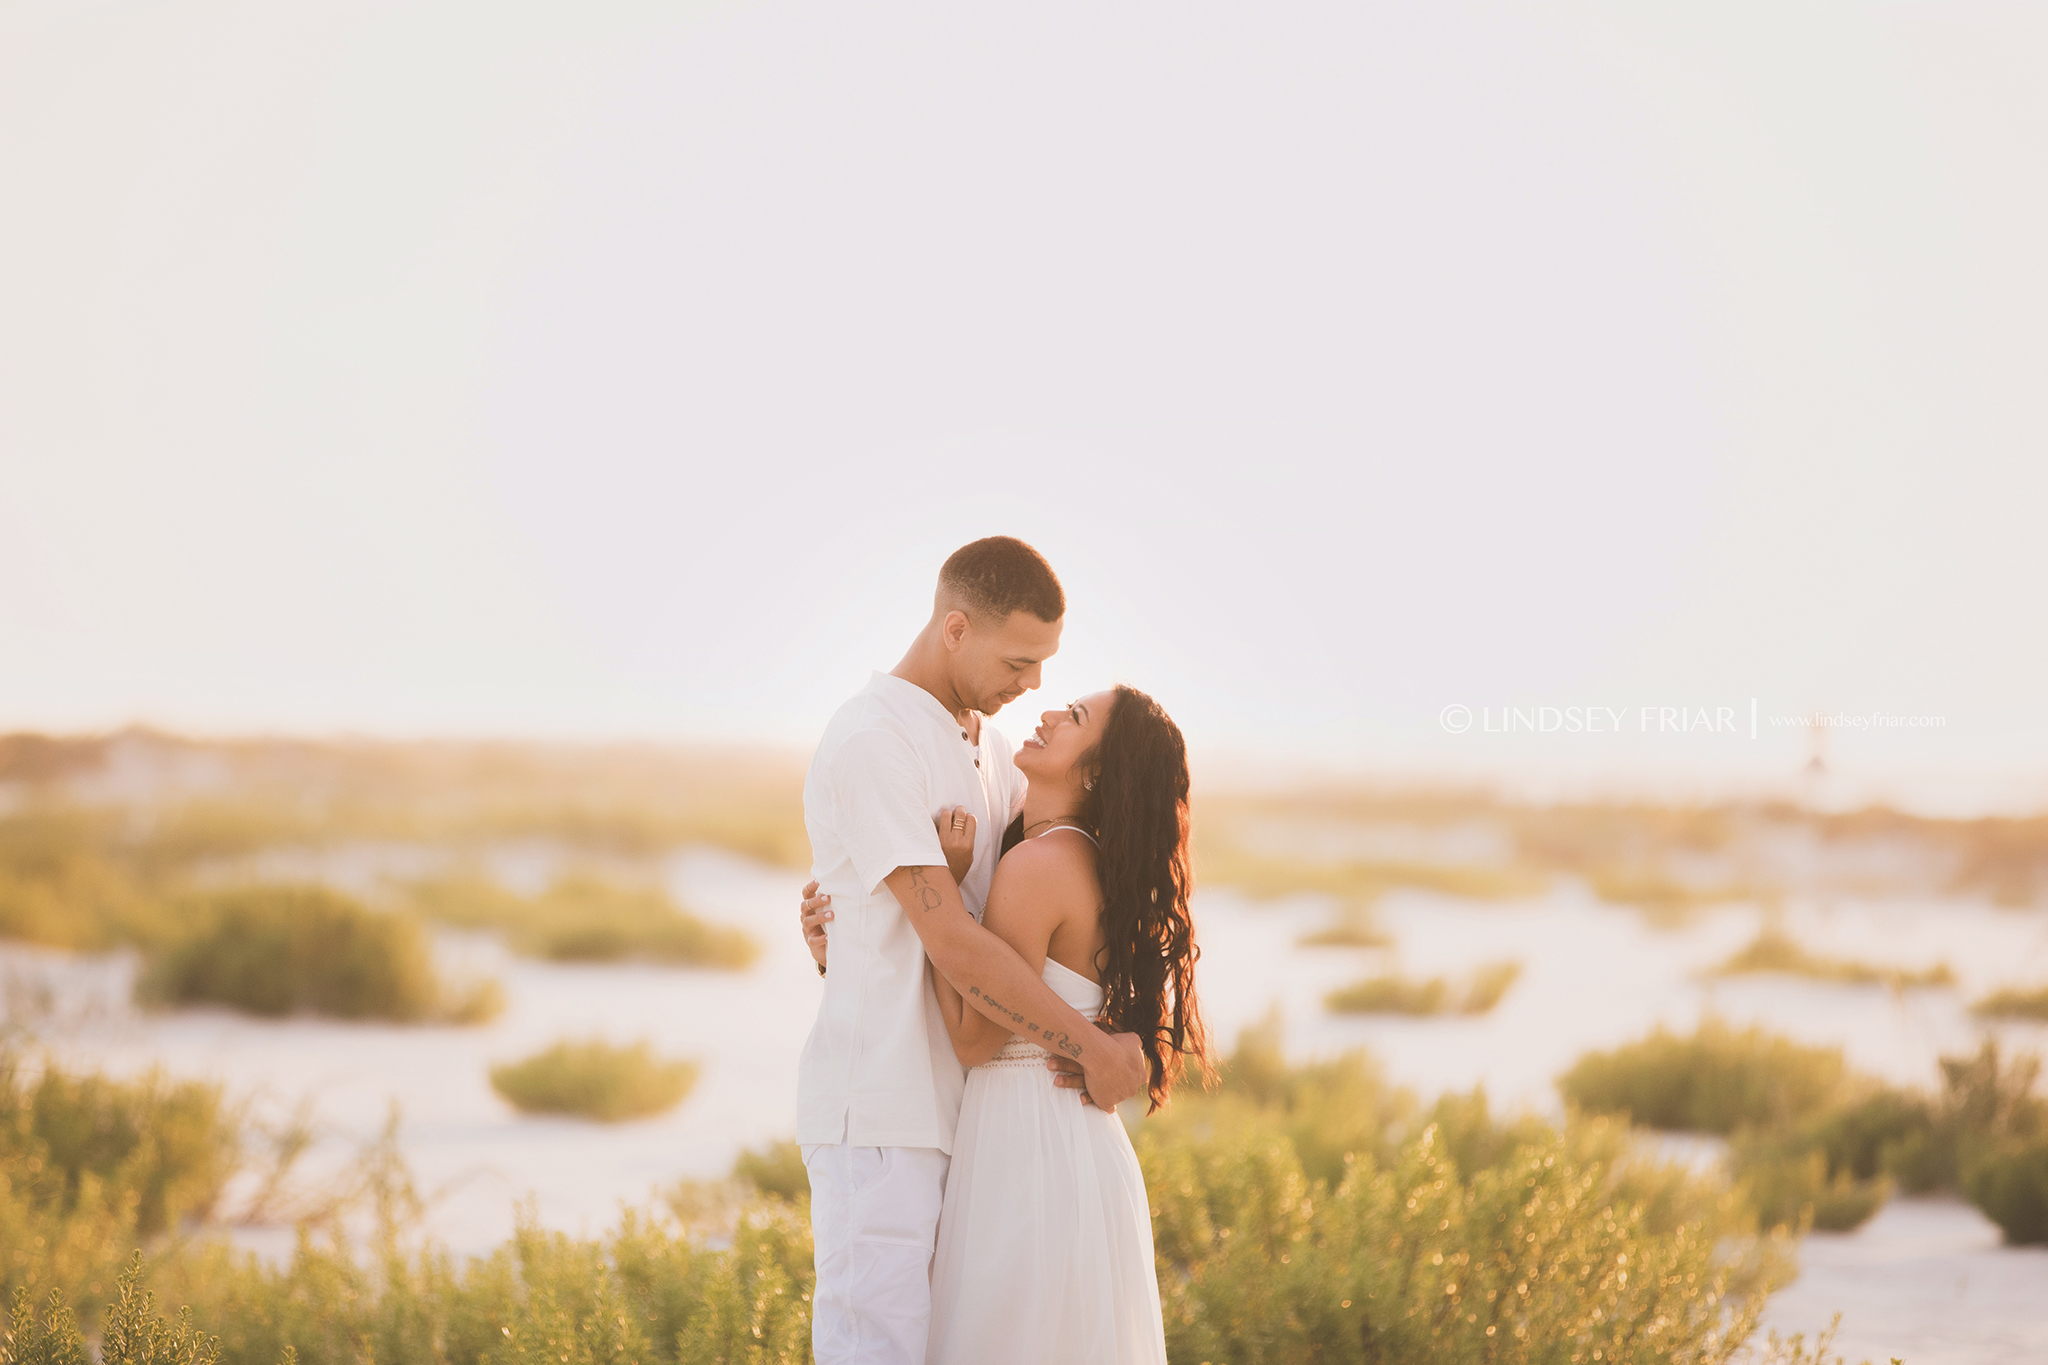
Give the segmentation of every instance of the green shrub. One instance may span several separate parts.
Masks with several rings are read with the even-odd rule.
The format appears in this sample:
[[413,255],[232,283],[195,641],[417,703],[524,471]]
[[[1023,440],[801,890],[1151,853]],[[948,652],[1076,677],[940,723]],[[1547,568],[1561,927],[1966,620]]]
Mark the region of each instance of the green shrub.
[[1800,1141],[1746,1131],[1738,1134],[1730,1154],[1733,1171],[1762,1228],[1785,1226],[1839,1232],[1853,1230],[1871,1217],[1890,1197],[1893,1182],[1886,1175],[1860,1180],[1849,1169],[1831,1168],[1827,1153]]
[[1520,963],[1505,961],[1482,965],[1457,990],[1444,977],[1416,980],[1392,973],[1365,979],[1327,994],[1324,1001],[1330,1010],[1341,1013],[1393,1013],[1422,1016],[1446,1013],[1481,1014],[1490,1011],[1518,978],[1521,971]]
[[1954,971],[1944,962],[1919,970],[1879,966],[1852,960],[1828,958],[1811,953],[1781,929],[1767,926],[1747,945],[1714,969],[1714,975],[1735,975],[1759,973],[1786,973],[1851,984],[1886,984],[1901,988],[1947,986],[1955,983]]
[[744,930],[709,923],[679,907],[658,887],[622,887],[588,877],[564,878],[538,897],[526,898],[472,872],[423,882],[412,888],[412,901],[422,915],[453,926],[505,931],[516,952],[555,961],[614,961],[631,958],[672,964],[740,969],[753,963],[760,947]]
[[520,1062],[495,1066],[490,1071],[491,1086],[506,1100],[525,1113],[568,1113],[605,1122],[616,1122],[663,1113],[680,1103],[696,1083],[698,1068],[694,1062],[658,1059],[645,1039],[623,1048],[594,1039],[582,1042],[562,1041]]
[[1279,1126],[1312,1178],[1333,1184],[1340,1180],[1347,1160],[1356,1153],[1391,1154],[1394,1132],[1414,1126],[1421,1111],[1412,1093],[1388,1085],[1376,1061],[1362,1051],[1291,1067],[1282,1052],[1282,1022],[1276,1011],[1258,1025],[1241,1031],[1236,1047],[1218,1066],[1218,1084],[1210,1092],[1184,1086],[1164,1109],[1145,1119],[1140,1131],[1205,1137],[1230,1132],[1254,1123]]
[[1500,899],[1539,894],[1549,882],[1542,873],[1520,866],[1503,867],[1358,860],[1337,862],[1253,853],[1226,841],[1217,840],[1197,845],[1197,878],[1205,884],[1231,885],[1257,900],[1309,892],[1320,892],[1369,903],[1391,888],[1410,888],[1475,899]]
[[1682,1168],[1642,1159],[1617,1123],[1577,1119],[1561,1131],[1533,1116],[1496,1120],[1481,1093],[1444,1096],[1426,1109],[1409,1092],[1389,1087],[1364,1053],[1293,1067],[1284,1062],[1278,1016],[1242,1033],[1213,1091],[1187,1090],[1138,1125],[1135,1138],[1153,1207],[1158,1272],[1171,1359],[1269,1365],[1315,1360],[1351,1365],[1537,1359],[1636,1359],[1645,1347],[1663,1347],[1672,1359],[1725,1362],[1749,1336],[1764,1297],[1790,1270],[1780,1246],[1751,1237],[1752,1218],[1735,1194]]
[[1522,968],[1518,961],[1501,961],[1483,965],[1474,971],[1468,982],[1460,1008],[1463,1014],[1482,1014],[1490,1011],[1519,978]]
[[0,939],[18,939],[74,950],[102,950],[121,942],[148,942],[168,931],[166,903],[129,859],[122,856],[111,817],[33,806],[15,814],[0,816]]
[[1602,901],[1629,906],[1642,912],[1654,924],[1669,927],[1686,923],[1696,912],[1708,906],[1752,898],[1757,892],[1741,886],[1698,887],[1676,880],[1650,865],[1601,865],[1584,871],[1588,885]]
[[1412,979],[1393,972],[1364,979],[1329,993],[1325,997],[1326,1008],[1338,1013],[1389,1013],[1424,1016],[1444,1013],[1450,1004],[1450,988],[1446,978]]
[[457,1259],[430,1244],[416,1246],[406,1223],[386,1225],[370,1248],[303,1236],[291,1262],[277,1267],[217,1243],[194,1247],[166,1266],[158,1279],[166,1295],[191,1305],[200,1323],[221,1329],[221,1365],[272,1365],[288,1350],[306,1365],[359,1365],[363,1360],[598,1365],[808,1362],[812,1251],[807,1224],[791,1210],[771,1203],[745,1212],[725,1249],[713,1248],[665,1220],[627,1209],[616,1231],[594,1239],[541,1230],[526,1208],[510,1241],[481,1258]]
[[1676,1038],[1663,1030],[1613,1052],[1587,1054],[1558,1083],[1568,1101],[1583,1109],[1629,1112],[1649,1126],[1731,1133],[1731,1168],[1762,1226],[1810,1224],[1828,1231],[1857,1227],[1883,1204],[1894,1184],[1918,1193],[1942,1187],[1959,1190],[2005,1230],[2008,1241],[2038,1240],[2048,1205],[2048,1101],[2034,1093],[2041,1062],[2031,1055],[2007,1059],[1989,1039],[1975,1055],[1942,1057],[1943,1092],[1933,1099],[1844,1074],[1838,1051],[1802,1047],[1754,1028],[1739,1032],[1709,1018],[1692,1039]]
[[[1335,1187],[1308,1176],[1282,1131],[1268,1120],[1204,1139],[1141,1127],[1138,1148],[1154,1207],[1155,1243],[1170,1359],[1265,1365],[1300,1361],[1479,1363],[1499,1359],[1642,1359],[1728,1360],[1752,1332],[1764,1296],[1789,1273],[1787,1259],[1768,1243],[1730,1241],[1719,1217],[1655,1228],[1647,1201],[1633,1196],[1617,1128],[1595,1120],[1516,1143],[1498,1163],[1469,1171],[1456,1165],[1433,1126],[1400,1143],[1385,1164],[1366,1153],[1353,1156]],[[1733,1208],[1728,1197],[1702,1193],[1700,1205]]]
[[1372,914],[1372,902],[1368,899],[1353,899],[1344,903],[1338,910],[1327,927],[1298,937],[1296,941],[1299,947],[1334,947],[1367,948],[1389,946],[1392,937],[1377,925]]
[[1829,1110],[1808,1125],[1808,1138],[1824,1154],[1830,1179],[1845,1173],[1859,1181],[1870,1181],[1888,1175],[1909,1192],[1925,1193],[1945,1182],[1938,1155],[1940,1146],[1940,1115],[1926,1096],[1871,1083],[1857,1096]]
[[809,1198],[810,1190],[807,1171],[799,1145],[790,1139],[769,1144],[759,1151],[744,1148],[735,1161],[732,1173],[734,1177],[750,1184],[758,1193],[792,1203]]
[[91,1317],[105,1301],[123,1262],[139,1242],[208,1213],[240,1159],[238,1116],[223,1104],[218,1087],[198,1082],[168,1082],[155,1072],[134,1081],[71,1074],[47,1067],[32,1078],[14,1055],[0,1054],[0,1299],[18,1292],[38,1301],[59,1289]]
[[[96,1356],[101,1365],[215,1365],[219,1354],[218,1340],[195,1330],[190,1307],[183,1309],[173,1324],[156,1315],[154,1295],[142,1288],[143,1260],[137,1251],[118,1280],[116,1297],[107,1310]],[[88,1365],[90,1357],[74,1313],[66,1306],[61,1291],[52,1289],[40,1324],[36,1321],[26,1289],[15,1290],[10,1327],[5,1343],[0,1343],[0,1365]]]
[[30,1080],[17,1054],[0,1053],[0,1161],[5,1161],[6,1191],[35,1205],[69,1214],[88,1197],[88,1187],[119,1192],[142,1234],[152,1234],[209,1211],[237,1165],[240,1155],[239,1116],[228,1108],[217,1085],[196,1081],[171,1082],[156,1070],[129,1081],[96,1074],[74,1075],[49,1066]]
[[[1646,1160],[1614,1122],[1577,1118],[1561,1129],[1529,1116],[1500,1121],[1478,1091],[1423,1106],[1385,1084],[1364,1056],[1289,1067],[1274,1020],[1242,1037],[1213,1092],[1189,1091],[1139,1124],[1136,1141],[1154,1206],[1159,1279],[1172,1358],[1277,1365],[1310,1359],[1349,1365],[1476,1365],[1497,1360],[1677,1360],[1724,1365],[1749,1341],[1762,1300],[1790,1269],[1783,1243],[1750,1235],[1751,1216],[1735,1194],[1682,1168]],[[162,1324],[134,1279],[113,1298],[134,1329],[106,1340],[145,1342],[151,1365],[203,1365],[198,1327],[218,1332],[221,1365],[357,1365],[358,1361],[698,1365],[807,1361],[812,1255],[802,1200],[755,1203],[715,1236],[629,1210],[615,1232],[593,1239],[541,1231],[525,1209],[513,1239],[482,1258],[458,1259],[418,1237],[418,1206],[389,1133],[363,1179],[380,1217],[368,1246],[303,1231],[293,1258],[278,1266],[214,1240],[170,1244],[150,1270],[157,1294],[192,1311],[183,1328]],[[794,1172],[787,1143],[743,1156],[735,1170],[766,1190]]]
[[1659,1129],[1729,1134],[1741,1127],[1792,1123],[1815,1115],[1839,1096],[1847,1072],[1839,1049],[1805,1047],[1753,1027],[1741,1031],[1708,1017],[1691,1037],[1679,1037],[1660,1027],[1646,1039],[1611,1051],[1587,1053],[1558,1081],[1560,1091],[1570,1103],[1593,1112],[1627,1112],[1638,1122]]
[[302,1011],[342,1018],[415,1022],[437,1018],[475,1022],[502,1007],[502,989],[486,983],[448,1000],[433,968],[431,944],[418,921],[408,916],[377,913],[324,886],[251,886],[217,893],[194,905],[191,930],[154,951],[139,990],[145,999],[168,1004],[218,1003],[271,1018]]
[[2048,985],[2035,989],[2010,987],[1997,990],[1979,1000],[1971,1007],[1973,1013],[1981,1017],[2026,1019],[2048,1022]]
[[2005,1241],[2010,1245],[2048,1244],[2048,1138],[1978,1158],[1966,1176],[1965,1189],[1971,1201],[2001,1228]]
[[2033,1093],[2042,1067],[2038,1056],[2005,1057],[1994,1040],[1985,1040],[1978,1053],[1967,1057],[1943,1057],[1940,1062],[1943,1074],[1942,1127],[1946,1149],[1942,1156],[1952,1181],[1986,1151],[2010,1150],[2048,1136],[2048,1102]]

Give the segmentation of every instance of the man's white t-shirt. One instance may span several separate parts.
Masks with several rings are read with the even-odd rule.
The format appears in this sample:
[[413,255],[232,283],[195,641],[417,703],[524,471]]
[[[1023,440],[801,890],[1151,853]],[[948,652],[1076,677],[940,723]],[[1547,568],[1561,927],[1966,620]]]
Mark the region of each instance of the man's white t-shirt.
[[903,679],[877,672],[866,688],[836,711],[814,756],[804,787],[805,819],[814,857],[812,874],[831,897],[834,919],[827,924],[829,970],[819,1011],[799,1065],[798,1144],[931,1147],[950,1153],[965,1081],[927,978],[922,942],[883,878],[900,866],[946,866],[933,817],[948,806],[964,806],[977,820],[975,856],[960,893],[970,914],[981,917],[1005,827],[1022,806],[1025,784],[1007,740],[984,720],[977,742],[932,694]]

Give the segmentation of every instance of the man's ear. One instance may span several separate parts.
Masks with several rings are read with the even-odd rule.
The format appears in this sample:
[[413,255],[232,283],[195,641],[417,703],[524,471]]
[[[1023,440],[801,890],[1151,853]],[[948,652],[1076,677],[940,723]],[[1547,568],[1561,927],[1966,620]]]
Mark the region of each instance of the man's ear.
[[957,651],[970,625],[969,619],[965,613],[954,608],[947,613],[942,623],[942,640],[949,651]]

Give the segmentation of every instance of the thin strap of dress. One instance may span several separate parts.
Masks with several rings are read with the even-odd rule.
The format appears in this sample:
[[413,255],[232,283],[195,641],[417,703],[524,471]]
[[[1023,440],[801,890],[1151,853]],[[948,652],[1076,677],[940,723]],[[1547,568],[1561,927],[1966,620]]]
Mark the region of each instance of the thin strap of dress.
[[1060,829],[1067,829],[1082,833],[1093,844],[1099,848],[1099,841],[1096,836],[1081,827],[1069,825],[1055,825],[1043,831],[1040,837]]

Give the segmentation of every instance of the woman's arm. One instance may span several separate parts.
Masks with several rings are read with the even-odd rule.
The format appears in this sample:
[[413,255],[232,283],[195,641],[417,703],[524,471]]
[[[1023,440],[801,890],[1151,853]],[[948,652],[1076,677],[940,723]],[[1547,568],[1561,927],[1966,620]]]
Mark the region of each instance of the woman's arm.
[[[1075,863],[1077,852],[1057,844],[1033,843],[1016,848],[997,866],[982,924],[1011,947],[1033,972],[1042,975],[1052,934],[1086,894],[1088,882]],[[992,1059],[1015,1034],[970,1005],[935,971],[941,1006],[945,1012],[956,1055],[964,1066],[973,1067]]]

